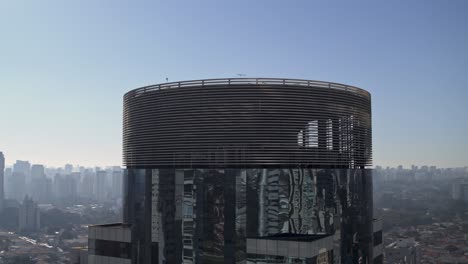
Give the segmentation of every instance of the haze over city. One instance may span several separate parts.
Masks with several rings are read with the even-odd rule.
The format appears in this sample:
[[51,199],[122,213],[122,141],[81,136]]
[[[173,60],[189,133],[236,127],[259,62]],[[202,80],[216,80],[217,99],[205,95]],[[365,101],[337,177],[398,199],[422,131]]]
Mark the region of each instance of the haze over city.
[[7,166],[11,166],[18,159],[52,166],[62,166],[67,163],[89,166],[122,165],[122,96],[129,90],[145,85],[190,79],[239,77],[242,73],[248,77],[277,77],[321,80],[345,83],[366,89],[372,94],[374,158],[374,165],[435,165],[441,167],[467,166],[468,103],[468,52],[467,15],[468,5],[467,1],[366,1],[338,2],[234,1],[230,2],[206,1],[129,2],[123,1],[3,1],[0,5],[0,30],[2,34],[0,45],[0,86],[1,96],[0,111],[4,116],[0,131],[0,150],[5,153]]
[[189,264],[212,263],[264,264],[268,263],[335,264],[468,264],[468,0],[323,1],[236,0],[166,1],[89,0],[75,1],[44,0],[0,1],[0,264]]

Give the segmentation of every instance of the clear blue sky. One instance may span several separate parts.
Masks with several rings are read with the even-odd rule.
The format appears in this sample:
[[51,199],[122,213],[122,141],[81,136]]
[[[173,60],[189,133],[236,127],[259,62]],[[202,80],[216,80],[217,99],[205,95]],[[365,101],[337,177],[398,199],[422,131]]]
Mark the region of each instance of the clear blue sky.
[[379,165],[431,164],[443,167],[468,166],[468,0],[436,1],[198,1],[33,1],[4,1],[0,3],[0,150],[5,153],[8,165],[17,159],[57,166],[68,162],[84,165],[106,165],[121,164],[122,95],[127,91],[145,85],[164,82],[166,77],[171,81],[202,78],[235,77],[237,73],[245,73],[249,77],[279,77],[311,79],[346,83],[368,89],[373,97],[374,164]]

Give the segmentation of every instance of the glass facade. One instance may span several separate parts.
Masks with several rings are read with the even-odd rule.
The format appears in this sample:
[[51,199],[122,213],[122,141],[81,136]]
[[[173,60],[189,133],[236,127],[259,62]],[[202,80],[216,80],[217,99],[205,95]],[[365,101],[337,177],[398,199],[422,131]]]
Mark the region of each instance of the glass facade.
[[132,226],[132,263],[323,263],[324,256],[313,258],[303,259],[284,256],[261,256],[248,254],[246,248],[247,238],[259,238],[273,236],[279,234],[324,234],[333,235],[336,242],[332,252],[326,259],[344,263],[372,263],[372,184],[371,171],[367,169],[266,168],[186,169],[163,168],[133,169],[126,170],[124,221]]

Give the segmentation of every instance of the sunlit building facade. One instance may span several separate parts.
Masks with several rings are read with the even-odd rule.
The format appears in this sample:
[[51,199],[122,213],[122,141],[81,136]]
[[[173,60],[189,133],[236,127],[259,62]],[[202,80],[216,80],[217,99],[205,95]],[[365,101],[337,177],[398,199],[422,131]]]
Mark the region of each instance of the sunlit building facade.
[[[126,168],[124,180],[124,224],[131,232],[130,247],[124,263],[373,263],[372,176],[368,167],[372,163],[371,100],[368,91],[341,84],[304,80],[278,79],[215,79],[169,83],[139,88],[124,95],[123,157]],[[97,249],[89,254],[106,255],[105,251]]]

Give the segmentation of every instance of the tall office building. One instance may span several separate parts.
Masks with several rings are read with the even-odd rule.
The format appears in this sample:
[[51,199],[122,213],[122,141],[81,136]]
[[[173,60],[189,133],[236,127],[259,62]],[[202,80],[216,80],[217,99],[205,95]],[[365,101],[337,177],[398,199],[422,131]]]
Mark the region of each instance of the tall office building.
[[5,202],[4,185],[4,178],[5,164],[5,160],[4,156],[2,152],[0,152],[0,213],[2,212],[5,206]]
[[374,263],[372,184],[371,172],[367,167],[371,165],[372,152],[371,119],[371,95],[366,91],[352,86],[318,81],[283,79],[211,79],[160,84],[132,90],[124,96],[123,161],[126,168],[124,179],[124,223],[89,227],[89,263],[117,262],[122,263]]

